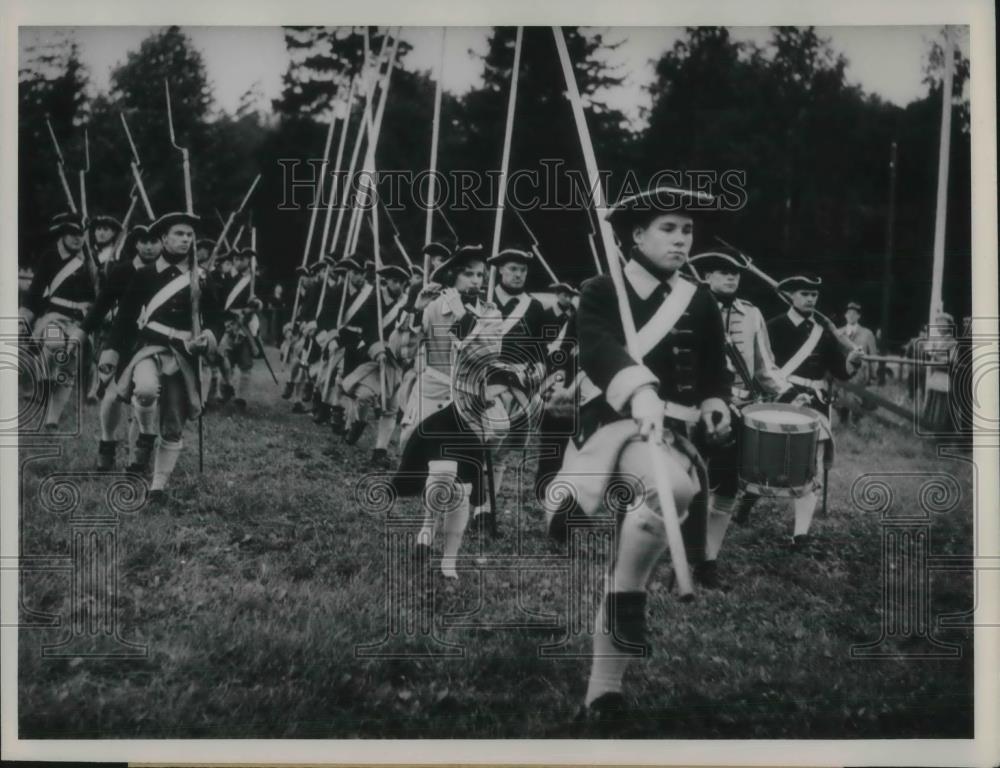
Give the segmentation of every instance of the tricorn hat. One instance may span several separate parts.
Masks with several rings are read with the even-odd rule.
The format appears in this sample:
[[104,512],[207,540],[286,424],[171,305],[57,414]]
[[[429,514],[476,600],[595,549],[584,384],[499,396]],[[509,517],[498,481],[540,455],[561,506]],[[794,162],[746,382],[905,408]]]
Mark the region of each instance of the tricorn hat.
[[151,226],[151,231],[157,236],[161,236],[167,232],[173,226],[180,224],[186,224],[194,227],[200,222],[200,218],[196,215],[183,212],[172,212],[161,215]]
[[715,271],[736,271],[741,272],[746,270],[748,266],[748,261],[745,256],[736,249],[725,247],[721,247],[692,256],[689,263],[701,273],[707,273]]
[[707,213],[715,208],[715,197],[709,193],[668,186],[658,186],[636,195],[626,197],[610,208],[605,217],[609,221],[623,243],[631,243],[626,237],[634,227],[646,225],[654,219],[665,214],[681,214],[688,216]]
[[568,283],[562,282],[556,282],[549,285],[549,290],[554,293],[568,293],[576,296],[580,294],[579,290]]
[[476,244],[474,245],[465,245],[458,247],[452,255],[436,269],[432,273],[430,278],[432,282],[450,285],[454,279],[453,273],[459,268],[470,261],[486,261],[482,245]]
[[846,307],[847,311],[852,309],[861,312],[862,308],[860,304],[856,301],[851,301],[847,303]]
[[403,267],[398,265],[387,265],[378,270],[378,275],[384,278],[391,279],[396,279],[404,281],[408,281],[411,275],[409,271]]
[[534,256],[531,252],[515,248],[505,248],[487,260],[488,265],[499,267],[512,262],[528,265],[534,260]]
[[786,278],[782,280],[777,284],[777,288],[782,291],[791,292],[799,290],[817,290],[822,284],[822,280],[818,277],[811,275],[799,275]]
[[111,229],[117,233],[122,230],[122,224],[116,219],[109,215],[96,215],[90,219],[89,227],[92,231],[99,227],[106,227]]
[[80,218],[77,214],[70,212],[66,212],[54,215],[49,227],[49,233],[55,236],[61,236],[67,234],[72,234],[83,235],[83,230]]

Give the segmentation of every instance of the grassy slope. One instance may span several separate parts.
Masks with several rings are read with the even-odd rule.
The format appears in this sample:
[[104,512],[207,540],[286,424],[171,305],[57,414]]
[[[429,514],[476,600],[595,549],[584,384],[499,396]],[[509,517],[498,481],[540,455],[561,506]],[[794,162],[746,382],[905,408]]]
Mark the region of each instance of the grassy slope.
[[[456,737],[540,737],[564,734],[555,727],[572,716],[586,685],[588,641],[578,635],[569,646],[576,658],[539,658],[538,646],[563,636],[552,629],[442,629],[441,614],[473,610],[477,623],[516,621],[515,577],[503,572],[468,573],[457,588],[434,579],[438,639],[466,645],[464,658],[406,658],[405,653],[427,647],[425,639],[396,639],[391,645],[401,659],[357,659],[354,646],[376,641],[386,632],[384,516],[359,507],[353,494],[374,437],[370,429],[357,452],[343,448],[334,459],[320,454],[331,439],[303,416],[293,416],[258,362],[251,416],[216,412],[206,418],[206,474],[197,474],[196,434],[190,430],[167,506],[123,517],[119,531],[118,623],[122,637],[148,645],[147,659],[42,659],[40,647],[60,640],[66,629],[25,629],[20,633],[20,716],[21,738]],[[831,482],[829,515],[814,524],[825,553],[815,559],[791,553],[783,546],[792,526],[789,505],[760,503],[748,528],[732,527],[724,553],[723,576],[735,587],[727,594],[702,594],[691,606],[679,603],[665,591],[666,565],[654,573],[650,596],[652,659],[633,664],[626,679],[628,693],[653,711],[641,735],[696,738],[961,737],[971,735],[972,632],[938,630],[938,638],[962,646],[959,660],[851,660],[849,647],[880,636],[880,525],[876,516],[851,507],[849,486],[862,472],[947,472],[960,481],[964,496],[957,510],[933,516],[933,554],[964,554],[971,550],[971,473],[965,463],[936,459],[932,448],[901,430],[870,423],[838,435],[838,460]],[[53,471],[87,471],[96,455],[96,407],[84,413],[84,437],[64,443],[65,465],[52,460],[24,464],[23,553],[68,553],[69,521],[37,504],[38,482]],[[504,519],[505,539],[484,545],[489,554],[549,555],[537,510],[525,501],[520,541],[512,517]],[[69,576],[64,573],[24,573],[24,606],[69,617]],[[536,568],[521,573],[526,608],[565,616],[566,575]],[[932,575],[934,614],[971,609],[971,579],[965,574]],[[106,483],[89,479],[80,484],[85,508],[100,504]],[[894,480],[900,504],[912,504],[919,476]],[[508,507],[518,491],[507,482]],[[478,546],[471,532],[463,552]]]

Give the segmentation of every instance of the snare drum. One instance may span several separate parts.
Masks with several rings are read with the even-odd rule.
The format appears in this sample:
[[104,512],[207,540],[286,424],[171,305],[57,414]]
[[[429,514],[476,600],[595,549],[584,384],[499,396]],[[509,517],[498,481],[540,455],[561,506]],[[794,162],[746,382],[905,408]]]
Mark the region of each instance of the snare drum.
[[739,466],[740,486],[746,491],[760,496],[781,497],[800,497],[812,487],[816,470],[816,454],[820,430],[820,416],[814,410],[776,403],[761,403],[745,407],[742,414]]

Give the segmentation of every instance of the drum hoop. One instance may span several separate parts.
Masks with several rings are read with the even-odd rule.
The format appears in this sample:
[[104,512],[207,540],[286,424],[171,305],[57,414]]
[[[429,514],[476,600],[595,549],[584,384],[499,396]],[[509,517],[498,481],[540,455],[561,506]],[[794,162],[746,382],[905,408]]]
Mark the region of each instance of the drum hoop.
[[[779,403],[768,403],[766,404],[756,404],[743,409],[743,419],[744,425],[757,431],[778,434],[793,434],[797,433],[806,434],[814,433],[820,431],[820,415],[812,409],[791,406]],[[757,410],[766,411],[777,411],[808,416],[811,420],[808,424],[779,424],[754,417]]]

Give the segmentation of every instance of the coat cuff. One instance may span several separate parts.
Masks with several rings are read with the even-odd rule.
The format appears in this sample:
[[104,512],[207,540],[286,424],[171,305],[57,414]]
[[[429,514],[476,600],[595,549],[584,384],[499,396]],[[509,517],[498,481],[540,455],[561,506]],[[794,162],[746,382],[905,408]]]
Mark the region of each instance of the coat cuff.
[[214,332],[208,329],[204,329],[203,333],[207,334],[209,338],[208,348],[206,352],[209,355],[213,355],[217,353],[218,345],[218,341]]
[[380,341],[376,341],[369,347],[368,351],[368,355],[370,359],[374,360],[376,356],[381,352],[384,352],[386,348],[385,342]]
[[650,385],[658,386],[659,380],[649,369],[641,365],[632,365],[621,370],[613,377],[605,391],[605,399],[610,406],[620,413],[624,413],[625,408],[629,403],[632,397],[639,388]]

